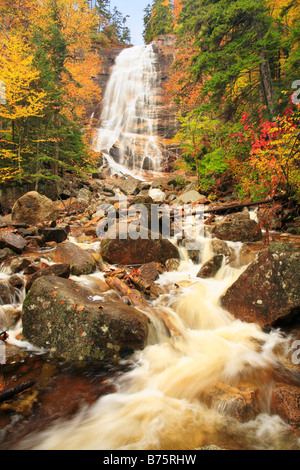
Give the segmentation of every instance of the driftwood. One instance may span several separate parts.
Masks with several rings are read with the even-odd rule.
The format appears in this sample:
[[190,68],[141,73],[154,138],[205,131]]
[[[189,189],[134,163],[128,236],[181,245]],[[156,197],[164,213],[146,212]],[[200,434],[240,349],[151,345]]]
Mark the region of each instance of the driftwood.
[[35,385],[38,379],[36,378],[34,379],[26,379],[20,382],[14,386],[7,388],[1,391],[0,392],[0,403],[1,403],[10,399],[24,391],[30,388],[34,385]]
[[272,199],[269,199],[257,202],[245,203],[238,203],[221,206],[204,210],[204,213],[219,214],[237,211],[248,207],[252,207],[256,206],[269,204],[276,201],[276,200],[281,199],[280,197],[276,197]]
[[123,296],[127,299],[129,299],[132,305],[147,313],[148,311],[149,315],[153,315],[163,322],[168,331],[174,336],[179,338],[183,334],[176,328],[171,319],[169,315],[165,312],[160,311],[149,306],[145,300],[141,296],[140,292],[135,289],[130,288],[126,283],[117,277],[113,277],[107,276],[105,280],[109,287],[119,292]]

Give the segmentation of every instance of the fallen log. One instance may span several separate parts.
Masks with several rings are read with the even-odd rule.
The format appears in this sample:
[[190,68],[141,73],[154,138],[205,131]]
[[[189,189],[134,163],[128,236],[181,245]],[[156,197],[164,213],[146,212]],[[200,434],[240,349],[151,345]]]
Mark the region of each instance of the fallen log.
[[271,204],[277,200],[281,199],[281,197],[277,196],[279,197],[274,197],[273,199],[269,199],[257,202],[243,203],[238,203],[221,206],[204,210],[204,213],[211,214],[218,214],[230,212],[239,211],[245,208],[249,207],[253,207],[261,205]]
[[117,277],[112,277],[108,276],[105,280],[109,287],[114,290],[118,291],[123,296],[130,300],[133,306],[139,308],[144,312],[154,316],[163,322],[169,333],[176,337],[181,337],[182,333],[178,329],[173,323],[170,317],[167,313],[153,308],[149,306],[145,300],[141,296],[140,292],[135,289],[130,288],[126,283]]
[[1,391],[0,392],[0,403],[1,403],[10,399],[28,389],[35,385],[38,379],[39,378],[34,378],[30,379],[26,379],[20,382],[14,386],[12,386]]

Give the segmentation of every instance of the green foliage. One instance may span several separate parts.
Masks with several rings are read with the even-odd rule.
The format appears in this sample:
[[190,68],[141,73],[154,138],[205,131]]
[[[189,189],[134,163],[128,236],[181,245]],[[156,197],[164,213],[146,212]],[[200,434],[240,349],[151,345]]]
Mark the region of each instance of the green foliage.
[[114,44],[130,44],[131,40],[131,35],[130,30],[126,24],[128,15],[124,16],[115,6],[112,12],[110,10],[110,0],[97,0],[96,7],[100,20],[99,29],[98,31],[93,33],[93,38],[97,44],[100,44],[106,46]]
[[[300,19],[299,0],[281,0],[276,4],[270,0],[182,0],[174,28],[177,38],[177,59],[172,76],[167,88],[180,110],[180,130],[175,138],[181,145],[183,163],[198,174],[199,186],[204,191],[216,191],[221,179],[232,185],[232,190],[238,190],[241,197],[256,199],[282,192],[289,197],[299,199],[299,135],[296,131],[300,123],[294,118],[288,126],[285,112],[289,105],[293,82],[299,80],[300,60]],[[275,140],[274,127],[278,123],[278,135]],[[247,124],[242,119],[246,114],[248,118]],[[190,89],[191,99],[185,95]]]
[[172,6],[170,0],[153,0],[152,5],[148,4],[144,11],[145,12],[144,19],[144,31],[143,35],[144,39],[147,44],[151,42],[159,36],[162,35],[167,35],[173,31],[173,17]]

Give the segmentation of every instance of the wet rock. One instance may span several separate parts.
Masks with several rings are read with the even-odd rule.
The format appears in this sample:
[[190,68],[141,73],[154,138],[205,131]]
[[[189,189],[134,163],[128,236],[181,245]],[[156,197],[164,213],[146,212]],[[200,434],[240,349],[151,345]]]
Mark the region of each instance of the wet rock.
[[262,412],[262,408],[263,406],[259,390],[252,386],[248,386],[240,385],[236,387],[223,383],[218,383],[212,388],[202,394],[201,398],[208,406],[220,410],[225,415],[233,417],[240,422],[247,422],[252,420]]
[[140,290],[149,295],[151,287],[158,278],[161,271],[160,267],[156,262],[152,262],[141,266],[139,269],[134,268],[130,275],[130,279],[133,284]]
[[284,325],[295,320],[300,312],[300,253],[296,251],[287,251],[281,246],[274,245],[259,253],[257,259],[249,265],[249,266],[239,278],[227,291],[221,298],[222,306],[237,318],[249,322],[254,322],[264,327],[279,325]]
[[159,271],[157,263],[153,262],[151,263],[145,264],[140,267],[140,274],[142,278],[150,284],[152,284],[158,279],[159,275]]
[[37,346],[50,350],[53,354],[68,360],[117,360],[125,356],[145,347],[148,334],[148,318],[138,311],[118,300],[92,301],[91,291],[69,280],[56,277],[44,277],[36,280],[33,284],[24,302],[22,317],[24,338]]
[[17,200],[12,209],[12,219],[17,221],[24,222],[30,225],[35,225],[39,223],[43,223],[47,221],[57,220],[59,216],[59,213],[53,201],[35,191],[27,193]]
[[11,232],[3,232],[1,233],[0,234],[0,248],[8,248],[12,250],[16,253],[22,253],[22,252],[25,248],[27,244],[27,240],[25,240],[22,236],[15,234]]
[[211,232],[213,236],[221,240],[225,240],[235,242],[254,242],[262,240],[263,238],[262,232],[258,225],[256,221],[249,218],[249,213],[243,212],[238,214],[234,214],[227,217],[213,227],[212,226]]
[[26,290],[29,291],[32,285],[35,280],[41,277],[51,276],[55,276],[64,278],[68,279],[70,275],[70,265],[68,264],[55,264],[43,269],[42,269],[31,275],[28,279],[26,285]]
[[15,288],[19,289],[23,288],[25,283],[24,279],[20,276],[15,274],[10,277],[8,281],[11,286]]
[[21,313],[22,313],[21,309],[13,308],[12,306],[8,305],[3,307],[2,307],[4,314],[4,318],[1,314],[0,321],[0,327],[1,331],[4,330],[8,330],[15,327],[21,318]]
[[273,413],[278,415],[291,426],[294,431],[299,435],[300,433],[300,388],[292,385],[282,384],[276,384],[273,390],[271,405]]
[[120,186],[120,190],[126,195],[133,195],[137,194],[139,185],[139,181],[128,178],[129,179],[124,180]]
[[61,243],[67,239],[68,235],[65,229],[61,227],[56,227],[52,228],[48,228],[40,229],[40,233],[43,235],[45,242],[51,242],[53,241],[57,243]]
[[10,285],[5,281],[0,281],[0,305],[7,305],[12,303],[13,297],[13,291]]
[[101,246],[101,255],[103,259],[111,264],[124,265],[132,266],[133,265],[142,265],[146,263],[156,262],[159,263],[164,264],[168,259],[175,258],[179,259],[179,252],[176,246],[173,245],[169,240],[165,239],[152,240],[150,236],[146,239],[142,239],[140,238],[136,240],[130,239],[112,239],[108,238],[102,241]]
[[0,262],[2,262],[6,260],[11,254],[11,252],[9,248],[4,248],[0,250]]
[[96,269],[96,262],[92,255],[71,242],[66,241],[59,244],[51,254],[51,259],[56,263],[70,264],[71,274],[79,276],[83,274],[89,274],[93,273]]
[[202,278],[210,278],[215,277],[215,276],[220,269],[222,265],[223,261],[223,255],[215,255],[202,266],[197,275],[197,277]]
[[185,192],[178,197],[176,201],[179,204],[186,204],[200,202],[204,202],[206,201],[206,197],[200,194],[198,191],[194,190],[190,190]]
[[23,271],[26,268],[31,265],[31,260],[27,258],[17,257],[12,260],[10,264],[10,269],[13,274]]
[[212,251],[217,255],[224,255],[224,256],[229,258],[232,254],[233,250],[229,247],[225,241],[214,239],[213,241],[212,239],[211,245]]
[[171,272],[172,271],[177,271],[180,265],[180,260],[175,258],[176,259],[171,259],[167,260],[165,264],[167,271]]

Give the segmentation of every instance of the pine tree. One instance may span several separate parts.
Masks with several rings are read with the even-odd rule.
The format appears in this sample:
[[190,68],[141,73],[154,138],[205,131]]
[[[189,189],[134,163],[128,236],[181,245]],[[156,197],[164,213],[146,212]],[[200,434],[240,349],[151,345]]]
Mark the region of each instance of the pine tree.
[[144,21],[144,39],[147,44],[151,42],[161,35],[166,35],[172,32],[173,28],[173,11],[172,4],[170,0],[153,0],[153,4],[147,6],[145,10]]

